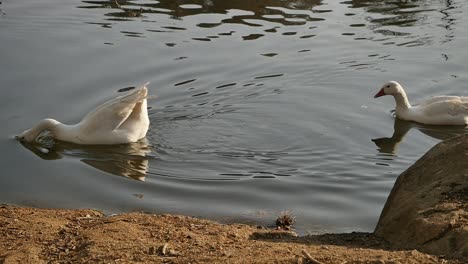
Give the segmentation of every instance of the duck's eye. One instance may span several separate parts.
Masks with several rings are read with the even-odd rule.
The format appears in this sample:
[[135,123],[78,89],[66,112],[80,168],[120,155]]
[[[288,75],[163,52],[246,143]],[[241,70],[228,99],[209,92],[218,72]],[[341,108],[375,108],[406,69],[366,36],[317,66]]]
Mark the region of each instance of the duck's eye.
[[386,88],[390,88],[390,85],[387,85]]

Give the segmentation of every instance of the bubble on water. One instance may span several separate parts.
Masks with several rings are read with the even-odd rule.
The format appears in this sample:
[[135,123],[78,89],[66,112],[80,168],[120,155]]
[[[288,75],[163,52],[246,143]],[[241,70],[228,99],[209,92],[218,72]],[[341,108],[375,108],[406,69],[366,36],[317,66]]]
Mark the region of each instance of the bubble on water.
[[49,153],[49,150],[46,148],[41,147],[37,147],[38,150],[45,154]]

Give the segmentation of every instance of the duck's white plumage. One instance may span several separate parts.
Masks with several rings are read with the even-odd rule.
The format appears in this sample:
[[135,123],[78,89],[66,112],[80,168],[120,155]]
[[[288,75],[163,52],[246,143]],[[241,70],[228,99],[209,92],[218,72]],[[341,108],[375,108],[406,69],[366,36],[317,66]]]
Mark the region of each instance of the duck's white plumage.
[[468,125],[468,97],[464,96],[438,96],[432,97],[424,101],[417,105],[412,106],[409,101],[407,96],[402,86],[393,80],[383,85],[383,86],[378,93],[374,96],[375,98],[386,95],[391,95],[395,98],[396,106],[395,112],[397,117],[404,120],[413,121],[425,124],[438,125]]
[[147,97],[148,91],[145,83],[145,85],[129,92],[123,95],[110,100],[100,105],[90,112],[78,123],[74,125],[65,125],[53,119],[46,119],[42,120],[35,126],[23,132],[18,138],[28,142],[34,141],[39,134],[46,130],[50,132],[55,139],[80,144],[119,144],[135,142],[142,138],[146,135],[150,123],[147,111]]

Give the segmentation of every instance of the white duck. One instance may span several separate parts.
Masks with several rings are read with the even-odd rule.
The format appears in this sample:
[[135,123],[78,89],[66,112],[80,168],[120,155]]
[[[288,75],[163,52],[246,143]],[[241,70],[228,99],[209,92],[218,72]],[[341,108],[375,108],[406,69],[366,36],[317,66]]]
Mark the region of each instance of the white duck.
[[147,110],[147,84],[123,95],[110,100],[100,105],[88,114],[78,123],[74,125],[67,125],[53,119],[43,119],[36,125],[20,134],[17,138],[22,141],[31,142],[35,140],[38,135],[47,130],[57,140],[89,145],[94,144],[120,144],[134,142],[145,137],[149,126],[149,120]]
[[468,97],[464,96],[438,96],[432,97],[423,102],[418,105],[412,106],[409,101],[407,96],[402,86],[398,83],[394,81],[387,82],[374,97],[375,98],[387,95],[391,95],[395,98],[396,106],[395,112],[397,117],[404,120],[413,121],[425,124],[436,125],[468,125]]

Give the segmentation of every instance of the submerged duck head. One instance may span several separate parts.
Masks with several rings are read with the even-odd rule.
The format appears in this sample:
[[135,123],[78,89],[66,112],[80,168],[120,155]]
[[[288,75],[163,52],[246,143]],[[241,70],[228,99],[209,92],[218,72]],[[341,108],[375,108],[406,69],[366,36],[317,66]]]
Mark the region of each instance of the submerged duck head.
[[46,130],[47,130],[53,133],[55,129],[55,128],[61,123],[53,119],[47,118],[42,120],[36,125],[30,129],[24,131],[20,134],[14,137],[17,139],[22,142],[32,142],[36,139],[39,134]]

